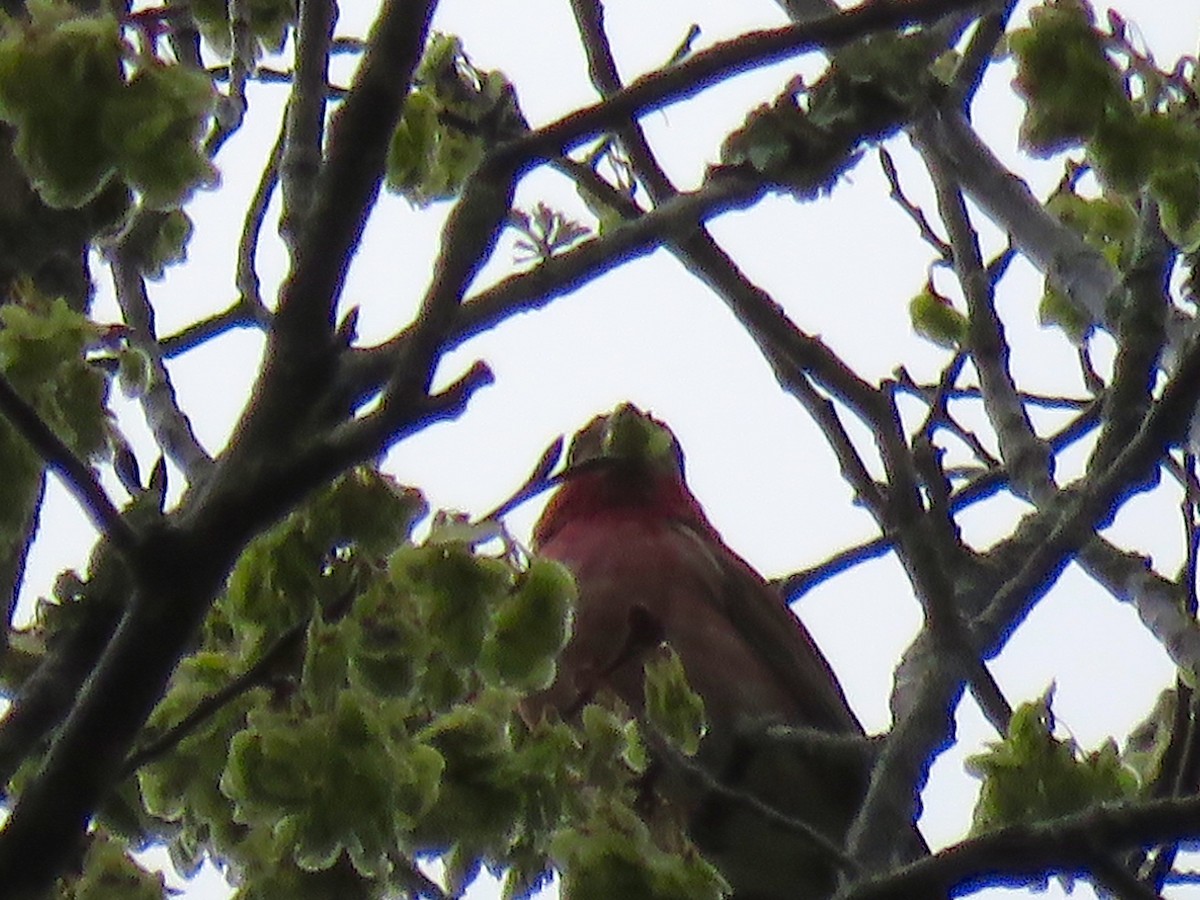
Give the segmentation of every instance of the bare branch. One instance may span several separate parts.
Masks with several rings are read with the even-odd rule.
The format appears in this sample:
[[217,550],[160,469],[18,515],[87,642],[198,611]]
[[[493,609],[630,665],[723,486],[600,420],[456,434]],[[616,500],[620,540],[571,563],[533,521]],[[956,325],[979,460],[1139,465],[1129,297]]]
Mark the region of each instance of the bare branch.
[[862,459],[841,422],[831,401],[819,394],[802,372],[777,373],[785,390],[798,399],[815,421],[838,460],[842,477],[853,489],[856,500],[872,511],[878,522],[886,519],[886,494],[870,475]]
[[279,172],[286,138],[287,120],[285,120],[262,173],[254,195],[248,205],[238,246],[237,263],[235,282],[239,292],[239,304],[261,324],[269,322],[269,313],[263,303],[260,292],[260,284],[255,265],[255,258],[262,228],[270,200],[279,181]]
[[240,300],[220,312],[186,326],[179,331],[163,339],[159,343],[163,359],[169,359],[183,354],[215,338],[227,333],[233,329],[253,327],[263,324],[250,312]]
[[[316,197],[317,179],[321,169],[325,126],[326,88],[330,50],[336,16],[336,6],[333,0],[299,0],[293,86],[286,111],[283,147],[280,158],[283,204],[279,230],[294,256],[303,238]],[[397,72],[397,85],[407,86],[408,80]]]
[[1200,811],[1200,801],[1195,796],[1184,799],[1156,800],[1117,805],[1098,806],[1070,816],[1035,824],[1007,827],[961,842],[899,869],[847,887],[837,895],[837,900],[900,900],[951,893],[967,893],[998,881],[1037,883],[1049,875],[1062,874],[1090,877],[1095,866],[1120,850],[1194,836]]
[[486,514],[478,518],[478,522],[497,521],[517,506],[529,499],[554,486],[558,481],[550,474],[562,457],[565,441],[561,434],[547,448],[523,484],[498,506]]
[[937,148],[925,145],[917,138],[917,143],[934,183],[941,215],[949,230],[955,270],[968,304],[970,352],[979,376],[984,407],[997,436],[1001,455],[1012,484],[1019,496],[1032,498],[1051,495],[1055,489],[1051,476],[1051,453],[1045,442],[1038,437],[1022,403],[1009,369],[1009,352],[1003,326],[995,310],[993,286],[984,266],[976,234],[969,221],[965,202],[959,190],[947,179]]
[[[980,463],[987,469],[999,468],[1004,464],[990,453],[976,434],[962,426],[949,411],[947,403],[953,397],[970,396],[976,398],[981,397],[978,390],[960,390],[947,383],[944,378],[937,386],[925,387],[916,384],[907,370],[902,367],[896,373],[896,387],[921,398],[929,405],[926,422],[920,430],[931,437],[935,430],[944,428],[965,444]],[[961,366],[966,357],[961,353],[955,355],[955,360]]]
[[1106,303],[1109,296],[1118,286],[1117,274],[1100,253],[1087,245],[1079,235],[1050,214],[1032,193],[1025,182],[1013,176],[983,143],[960,113],[943,109],[939,114],[913,125],[913,133],[924,146],[937,148],[950,168],[949,174],[993,222],[1010,234],[1015,245],[1054,285],[1099,323],[1106,322]]
[[999,650],[1004,638],[1060,573],[1070,555],[1085,546],[1095,531],[1109,522],[1126,497],[1142,488],[1156,469],[1167,447],[1183,439],[1200,392],[1200,341],[1192,340],[1181,358],[1177,369],[1138,431],[1106,469],[1092,472],[1061,494],[1053,510],[1041,509],[1046,527],[1032,544],[1020,570],[995,594],[988,608],[973,624],[988,655]]
[[[884,555],[892,549],[893,541],[889,538],[881,536],[841,551],[820,564],[775,581],[783,595],[791,604],[797,601],[809,590],[853,566]],[[951,510],[955,512],[994,495],[1007,486],[1007,474],[1001,467],[980,475],[954,493],[950,499]],[[1056,453],[1061,451],[1086,435],[1098,424],[1099,406],[1094,400],[1092,405],[1061,430],[1049,438],[1050,445]]]
[[233,328],[270,325],[271,315],[261,297],[260,284],[255,265],[255,257],[268,205],[279,179],[279,169],[286,132],[286,120],[262,172],[259,183],[247,209],[238,248],[235,282],[239,291],[239,297],[232,305],[223,311],[193,324],[159,342],[163,358],[169,358],[181,354]]
[[219,96],[214,118],[214,126],[206,140],[204,149],[209,158],[214,158],[223,145],[241,126],[248,107],[246,85],[253,67],[256,50],[248,0],[230,0],[229,6],[231,59],[228,67],[229,94]]
[[915,224],[922,239],[936,251],[940,260],[947,262],[952,262],[952,250],[949,244],[937,235],[922,209],[908,199],[899,181],[899,175],[892,157],[885,147],[881,145],[877,150],[881,165],[890,187],[889,195]]
[[1152,395],[1166,339],[1165,331],[1169,306],[1168,281],[1176,253],[1161,231],[1157,205],[1148,195],[1142,199],[1134,251],[1124,280],[1123,303],[1117,318],[1117,354],[1114,362],[1112,383],[1106,396],[1103,412],[1105,423],[1089,463],[1089,468],[1107,466],[1138,427],[1152,402]]
[[[571,4],[587,59],[592,82],[602,97],[609,97],[621,90],[622,86],[611,47],[603,25],[604,12],[600,0],[572,0]],[[639,123],[633,118],[617,127],[616,131],[638,177],[643,182],[653,202],[659,204],[677,193],[665,172],[658,163]]]
[[213,461],[200,443],[187,416],[180,407],[156,337],[155,313],[147,295],[145,283],[125,241],[108,254],[116,297],[126,323],[132,331],[130,339],[150,360],[149,382],[141,398],[142,409],[152,433],[165,454],[183,472],[189,483],[201,482],[211,469]]
[[934,22],[952,13],[995,5],[984,0],[913,0],[902,4],[864,4],[831,17],[779,29],[751,32],[696,53],[672,67],[648,73],[602,102],[577,111],[513,143],[509,151],[527,165],[559,156],[590,136],[662,106],[691,97],[717,81],[732,74],[760,67],[815,49],[839,47],[872,32]]
[[954,73],[953,86],[955,97],[952,105],[968,112],[971,103],[982,81],[983,76],[993,59],[997,45],[1003,39],[1006,26],[1017,0],[1007,0],[1003,8],[997,11],[987,13],[981,17]]
[[[892,703],[893,725],[878,760],[872,770],[868,789],[858,813],[847,834],[847,845],[851,854],[867,872],[880,872],[889,869],[896,832],[915,818],[921,792],[926,784],[933,756],[952,742],[954,733],[953,712],[963,692],[963,680],[958,674],[960,667],[951,660],[951,654],[939,652],[934,634],[926,627],[910,647],[896,672]],[[912,792],[900,792],[899,785]]]
[[[289,350],[278,364],[302,369],[329,352],[316,335],[332,336],[335,309],[353,251],[360,241],[367,214],[381,187],[387,146],[401,114],[413,73],[422,54],[434,0],[388,0],[381,9],[351,91],[332,122],[327,161],[315,185],[307,214],[311,221],[320,222],[322,227],[295,231],[297,239],[291,272],[281,291],[273,341]],[[274,367],[269,365],[264,377],[272,378]]]

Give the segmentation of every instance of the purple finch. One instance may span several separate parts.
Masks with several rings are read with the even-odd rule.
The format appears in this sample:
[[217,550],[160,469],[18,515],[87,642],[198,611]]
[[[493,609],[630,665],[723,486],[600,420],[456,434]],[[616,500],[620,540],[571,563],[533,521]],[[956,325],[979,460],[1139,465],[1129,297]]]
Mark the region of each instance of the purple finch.
[[[579,592],[573,634],[561,657],[555,683],[527,704],[528,711],[554,707],[568,717],[604,692],[615,694],[637,714],[644,712],[644,666],[666,642],[677,653],[692,689],[702,698],[708,725],[693,764],[707,774],[699,781],[676,756],[658,754],[654,792],[684,814],[691,839],[721,871],[740,900],[826,897],[837,887],[838,870],[832,849],[746,800],[747,796],[792,820],[799,820],[839,848],[865,793],[869,772],[864,734],[829,665],[802,624],[765,580],[723,542],[683,480],[683,454],[670,429],[628,404],[589,423],[573,440],[566,475],[533,531],[534,547],[542,555],[562,562],[575,576]],[[770,726],[796,726],[813,731],[792,740],[767,737]],[[924,847],[914,830],[904,852],[915,857]],[[812,741],[815,732],[846,739],[832,742]]]

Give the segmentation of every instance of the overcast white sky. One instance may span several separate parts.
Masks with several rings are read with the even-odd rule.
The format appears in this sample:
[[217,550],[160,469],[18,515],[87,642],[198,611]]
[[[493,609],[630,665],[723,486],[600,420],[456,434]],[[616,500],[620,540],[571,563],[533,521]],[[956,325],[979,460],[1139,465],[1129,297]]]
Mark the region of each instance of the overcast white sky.
[[[474,399],[462,420],[432,428],[400,445],[387,459],[388,470],[425,491],[433,505],[481,513],[512,492],[553,437],[573,430],[597,412],[630,398],[672,424],[688,455],[690,483],[729,543],[769,577],[795,571],[874,534],[869,517],[853,508],[830,451],[800,406],[781,393],[754,347],[720,303],[662,251],[467,344],[444,367],[450,379],[479,357],[489,362],[498,380]],[[935,376],[947,354],[911,335],[906,303],[924,282],[930,254],[888,195],[876,159],[869,154],[826,199],[804,205],[779,197],[713,222],[713,233],[757,283],[770,290],[806,331],[817,332],[865,376],[881,379],[902,363],[920,380]],[[1165,655],[1125,608],[1071,569],[992,666],[1012,702],[1031,699],[1056,680],[1059,721],[1086,747],[1127,731],[1174,675]],[[434,27],[461,35],[475,65],[507,72],[531,124],[543,124],[593,99],[567,3],[562,0],[444,0]],[[859,567],[806,596],[798,610],[828,655],[868,731],[885,728],[892,667],[919,623],[919,613],[895,561],[885,559]],[[222,190],[198,195],[189,209],[198,227],[188,263],[152,287],[163,335],[232,301],[232,271],[241,216],[275,134],[283,91],[252,86],[248,124],[221,152]],[[397,197],[384,196],[352,271],[344,302],[361,305],[363,340],[377,339],[408,320],[425,285],[445,206],[417,212]],[[624,77],[631,78],[668,58],[694,21],[704,29],[697,48],[752,28],[785,23],[772,0],[607,0],[607,20]],[[747,74],[688,103],[646,116],[643,123],[681,187],[695,186],[726,135],[754,104],[772,98],[796,70],[818,71],[820,61],[810,58]],[[258,334],[243,332],[226,335],[172,365],[182,400],[210,451],[220,449],[239,410],[262,348]],[[1060,335],[1035,325],[1040,279],[1019,264],[1005,282],[1001,308],[1014,342],[1013,365],[1024,388],[1078,394],[1072,349]],[[975,783],[962,773],[962,756],[993,735],[969,704],[960,713],[960,747],[941,758],[927,796],[926,834],[936,847],[960,838],[968,825]],[[47,591],[57,570],[85,563],[90,530],[70,501],[58,490],[51,497],[29,571],[27,600]],[[1044,189],[1058,179],[1058,167],[1022,158],[1015,146],[1017,105],[1008,88],[1009,70],[995,67],[974,118],[1001,157]],[[1118,8],[1139,26],[1159,61],[1196,51],[1200,14],[1197,0],[1127,0]],[[1160,571],[1172,573],[1181,557],[1176,496],[1170,491],[1135,501],[1112,529],[1119,539],[1153,552]],[[526,209],[540,200],[582,220],[588,215],[571,187],[554,175],[527,178],[518,199]],[[1006,530],[1019,507],[1001,500],[963,515],[967,537],[982,543]],[[928,198],[919,167],[902,136],[888,142],[914,199]],[[363,34],[375,7],[364,0],[345,3],[338,34]],[[259,252],[266,296],[285,265],[276,243]],[[530,503],[508,519],[516,536],[525,537],[540,505]],[[513,267],[508,241],[479,280],[483,283]],[[188,898],[226,896],[218,877],[190,885]],[[105,288],[95,307],[101,320],[115,315]],[[134,415],[121,416],[131,431],[145,434]]]

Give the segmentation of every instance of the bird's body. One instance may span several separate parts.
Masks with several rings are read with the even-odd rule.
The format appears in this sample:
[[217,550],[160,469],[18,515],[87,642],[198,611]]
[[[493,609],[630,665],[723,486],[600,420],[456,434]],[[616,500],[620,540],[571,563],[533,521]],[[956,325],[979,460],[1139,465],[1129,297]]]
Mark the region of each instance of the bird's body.
[[[644,663],[664,639],[679,655],[691,686],[703,699],[709,727],[695,761],[716,781],[820,832],[832,844],[840,847],[867,785],[866,753],[842,752],[764,738],[769,725],[801,726],[852,739],[864,735],[829,666],[807,632],[771,587],[721,540],[683,480],[682,455],[668,429],[629,405],[594,421],[576,437],[568,474],[535,529],[534,544],[540,554],[563,562],[574,574],[579,590],[573,637],[563,653],[556,681],[533,705],[571,712],[604,689],[613,692],[638,713],[642,708]],[[683,810],[696,845],[722,870],[739,900],[825,897],[836,887],[837,867],[831,853],[796,829],[774,820],[745,803],[699,784],[667,763],[659,792]]]

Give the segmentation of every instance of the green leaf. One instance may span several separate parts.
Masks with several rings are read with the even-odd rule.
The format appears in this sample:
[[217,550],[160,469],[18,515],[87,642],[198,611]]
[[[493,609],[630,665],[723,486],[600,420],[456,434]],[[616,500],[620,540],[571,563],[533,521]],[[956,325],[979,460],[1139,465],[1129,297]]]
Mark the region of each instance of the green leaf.
[[1017,64],[1016,89],[1027,101],[1026,115],[1021,127],[1021,143],[1035,155],[1045,156],[1090,139],[1103,125],[1132,120],[1132,108],[1122,86],[1120,74],[1105,52],[1102,35],[1093,27],[1093,16],[1090,6],[1080,0],[1051,0],[1030,12],[1030,25],[1009,35],[1009,44]]
[[1115,267],[1121,264],[1127,246],[1134,236],[1137,218],[1136,209],[1127,198],[1111,192],[1097,198],[1085,198],[1069,190],[1060,190],[1050,197],[1046,205],[1047,210],[1076,231],[1091,245],[1102,252],[1107,260]]
[[516,783],[511,742],[506,726],[505,718],[479,704],[461,705],[439,718],[415,736],[417,740],[432,747],[446,761],[439,794],[435,803],[415,829],[415,838],[421,847],[431,850],[446,850],[458,843],[472,847],[502,849],[511,841],[522,806],[522,798]]
[[424,606],[431,635],[449,663],[458,666],[471,666],[477,661],[490,623],[491,611],[508,590],[513,576],[509,567],[501,561],[474,555],[467,546],[460,544],[442,544],[418,548],[403,547],[389,559],[389,568],[398,584],[407,584],[407,588]]
[[653,843],[643,823],[633,815],[610,808],[601,811],[579,830],[564,830],[557,835],[552,846],[555,863],[562,873],[562,896],[568,900],[609,900],[616,897],[636,897],[645,900],[698,900],[722,897],[727,886],[716,871],[694,851],[673,854],[664,852]]
[[927,286],[925,290],[914,296],[909,305],[910,319],[915,332],[931,342],[948,349],[958,349],[966,343],[969,326],[967,317],[952,306],[949,299],[933,291],[932,286]]
[[556,657],[569,638],[571,613],[576,594],[575,582],[567,569],[554,560],[535,560],[521,579],[516,590],[499,604],[494,614],[494,630],[483,647],[481,667],[503,682],[526,691],[543,690],[554,681]]
[[80,874],[67,878],[58,895],[63,900],[163,900],[167,893],[162,874],[146,871],[129,857],[120,842],[115,840],[101,829],[91,834]]
[[1187,254],[1200,249],[1200,165],[1193,159],[1184,158],[1179,164],[1156,171],[1149,181],[1150,191],[1159,204],[1160,223],[1168,239]]
[[527,130],[510,83],[500,73],[477,70],[469,61],[458,38],[436,33],[430,36],[399,123],[390,143],[387,162],[387,186],[419,207],[456,196],[491,145]]
[[305,644],[306,651],[301,678],[301,688],[313,709],[327,709],[341,699],[348,672],[349,643],[347,629],[342,628],[339,623],[326,623],[317,615],[310,621]]
[[[276,53],[281,51],[289,30],[296,18],[296,0],[248,0],[243,7],[248,16],[251,31],[257,40],[255,50]],[[232,47],[228,0],[194,0],[188,7],[203,37],[218,55],[228,60]]]
[[986,752],[970,757],[966,763],[967,770],[983,781],[973,818],[972,835],[1004,826],[1037,822],[1072,814],[1100,803],[1128,798],[1136,793],[1138,785],[1137,775],[1122,763],[1114,742],[1110,740],[1095,751],[1084,755],[1073,741],[1053,737],[1054,720],[1050,709],[1051,691],[1035,702],[1023,704],[1014,712],[1005,740],[991,744]]
[[382,697],[393,698],[407,697],[416,687],[419,674],[434,645],[420,618],[416,603],[398,595],[390,584],[381,582],[372,585],[356,599],[348,624],[354,631],[349,650],[349,676],[351,685]]
[[99,329],[84,315],[71,309],[62,298],[49,299],[30,292],[0,307],[0,368],[27,402],[31,403],[45,422],[80,457],[86,459],[102,452],[107,447],[108,427],[107,397],[108,382],[103,373],[86,361],[85,352],[99,337]]
[[631,735],[636,735],[636,727],[627,711],[623,715],[599,703],[588,703],[581,712],[582,760],[582,770],[587,781],[603,788],[615,788],[624,773],[614,767],[614,761],[619,760],[623,761],[631,746]]
[[215,98],[214,86],[206,73],[182,66],[151,63],[140,68],[124,88],[110,99],[102,127],[102,136],[123,178],[142,195],[145,203],[151,208],[166,209],[176,206],[201,182],[214,180],[215,171],[202,150],[201,142]]
[[119,385],[124,396],[131,398],[139,398],[144,395],[149,385],[151,369],[151,361],[148,354],[140,348],[132,346],[126,346],[120,350],[117,357],[118,367],[117,375]]
[[29,4],[29,21],[8,20],[0,40],[0,117],[16,127],[15,152],[30,179],[48,205],[59,207],[79,207],[97,195],[114,172],[115,162],[100,136],[109,104],[123,90],[122,47],[116,20],[111,16],[73,16],[74,7],[49,0],[35,0]]
[[691,756],[695,754],[706,731],[703,701],[690,687],[680,658],[673,648],[646,662],[644,687],[646,716],[653,728],[686,755]]
[[1082,346],[1094,328],[1094,324],[1089,315],[1047,282],[1038,307],[1039,324],[1045,327],[1059,327],[1071,342],[1077,346]]
[[187,247],[194,229],[191,218],[181,209],[172,209],[163,216],[161,223],[140,262],[146,277],[155,280],[161,279],[169,266],[187,261]]

